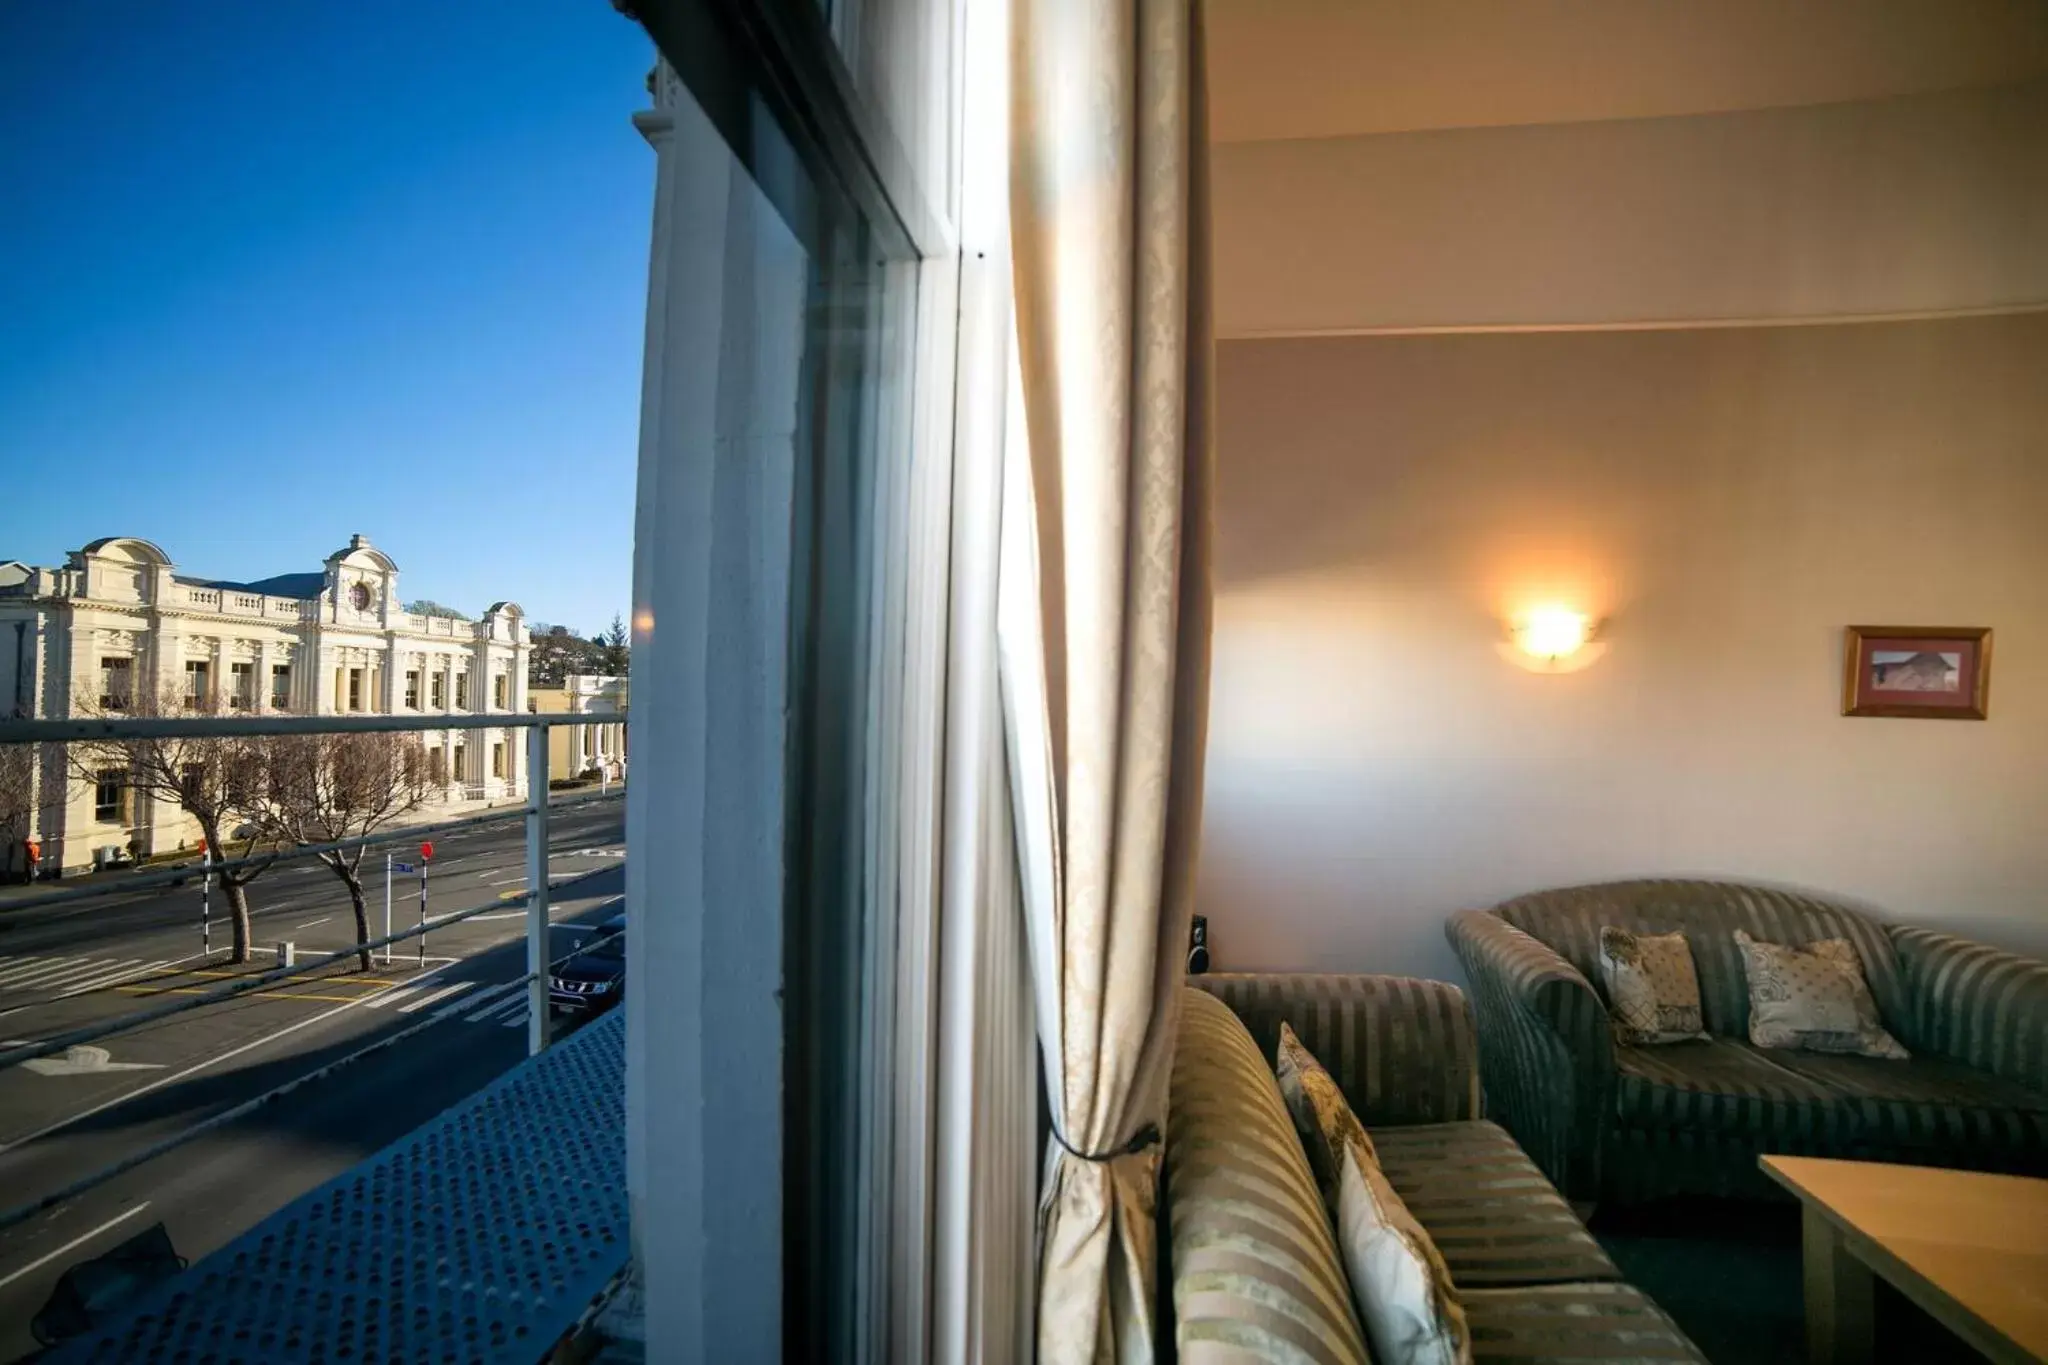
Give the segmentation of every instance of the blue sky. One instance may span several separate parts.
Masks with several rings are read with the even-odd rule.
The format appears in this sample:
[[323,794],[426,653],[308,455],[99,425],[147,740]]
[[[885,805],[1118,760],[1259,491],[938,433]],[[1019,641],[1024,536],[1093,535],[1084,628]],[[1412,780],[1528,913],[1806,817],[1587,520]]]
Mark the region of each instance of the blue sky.
[[633,492],[653,154],[630,125],[653,54],[645,35],[601,0],[532,0],[485,8],[358,0],[318,3],[8,0],[0,14],[0,556],[49,565],[98,535],[139,535],[162,545],[184,573],[239,580],[310,569],[360,531],[398,561],[401,592],[476,612],[501,597],[520,601],[531,617],[593,630],[629,608]]

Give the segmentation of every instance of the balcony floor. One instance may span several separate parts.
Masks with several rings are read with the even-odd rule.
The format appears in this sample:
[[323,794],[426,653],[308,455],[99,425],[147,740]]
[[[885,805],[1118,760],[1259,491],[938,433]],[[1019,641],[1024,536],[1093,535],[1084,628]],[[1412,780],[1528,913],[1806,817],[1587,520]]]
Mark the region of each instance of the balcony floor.
[[629,1254],[624,1129],[623,1010],[613,1010],[349,1171],[295,1201],[191,1268],[147,1293],[110,1327],[61,1344],[45,1361],[246,1363],[453,1362],[474,1365],[535,1361],[581,1319],[625,1267]]

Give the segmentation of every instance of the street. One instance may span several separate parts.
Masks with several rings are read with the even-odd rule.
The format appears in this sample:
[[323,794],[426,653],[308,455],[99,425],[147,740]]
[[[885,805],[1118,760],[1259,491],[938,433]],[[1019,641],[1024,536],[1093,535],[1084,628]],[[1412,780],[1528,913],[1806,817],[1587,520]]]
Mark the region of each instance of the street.
[[[429,934],[424,962],[414,940],[363,972],[353,959],[101,1040],[96,1046],[0,1070],[0,1208],[26,1204],[198,1122],[427,1021],[431,1026],[0,1234],[0,1361],[34,1349],[28,1324],[63,1270],[162,1220],[180,1254],[194,1261],[276,1208],[413,1128],[526,1056],[524,909],[516,903]],[[257,956],[246,968],[229,966],[217,887],[211,957],[200,956],[200,896],[196,884],[11,913],[0,902],[0,1044],[40,1040],[275,967],[272,945],[289,940],[301,954],[326,953],[355,941],[347,890],[328,868],[312,861],[274,866],[249,887]],[[587,925],[617,913],[623,892],[623,803],[612,801],[556,812],[549,845],[556,955],[572,950]],[[429,913],[438,916],[523,892],[524,828],[515,811],[505,823],[433,836]],[[418,876],[394,881],[394,928],[417,922]],[[371,934],[383,933],[383,860],[376,850]]]

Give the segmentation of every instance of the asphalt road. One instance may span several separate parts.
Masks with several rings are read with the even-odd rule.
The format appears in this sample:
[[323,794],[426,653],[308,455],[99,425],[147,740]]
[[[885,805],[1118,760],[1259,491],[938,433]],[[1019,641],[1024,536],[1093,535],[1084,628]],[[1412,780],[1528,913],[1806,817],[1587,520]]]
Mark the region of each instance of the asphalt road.
[[[0,1209],[25,1204],[186,1127],[426,1021],[425,1029],[0,1234],[0,1361],[34,1349],[27,1325],[63,1270],[162,1220],[180,1254],[196,1260],[291,1199],[345,1169],[486,1083],[525,1056],[524,913],[510,905],[431,935],[425,965],[410,942],[366,973],[353,961],[104,1039],[101,1055],[47,1058],[0,1071]],[[242,970],[198,956],[198,898],[191,888],[92,902],[85,908],[0,913],[0,1041],[37,1040],[275,965],[266,953]],[[590,810],[558,813],[549,854],[557,956],[586,936],[581,927],[616,913],[623,890],[623,809],[614,801]],[[291,938],[302,952],[347,947],[354,937],[346,891],[326,868],[314,876],[273,869],[250,888],[258,945]],[[429,913],[446,913],[523,891],[524,834],[517,821],[436,837]],[[418,914],[416,878],[394,898],[399,926]],[[381,867],[374,919],[381,930]]]

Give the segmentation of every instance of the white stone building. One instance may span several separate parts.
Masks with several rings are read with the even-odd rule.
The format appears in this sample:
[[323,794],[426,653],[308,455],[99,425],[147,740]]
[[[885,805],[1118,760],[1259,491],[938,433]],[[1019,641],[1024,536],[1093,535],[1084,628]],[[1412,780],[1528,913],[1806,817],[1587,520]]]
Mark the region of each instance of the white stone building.
[[[171,694],[228,711],[303,715],[526,712],[529,633],[518,605],[496,602],[476,622],[406,613],[400,601],[397,564],[360,534],[325,560],[323,569],[237,584],[178,575],[169,556],[148,540],[117,536],[92,542],[54,569],[0,561],[0,707],[22,718],[64,718]],[[113,772],[96,784],[69,778],[59,754],[50,751],[37,768],[30,834],[42,842],[44,869],[76,870],[93,864],[96,849],[111,846],[155,855],[194,845],[194,823],[172,803],[135,799]],[[428,731],[429,761],[447,803],[521,797],[526,792],[524,747],[516,730]]]

